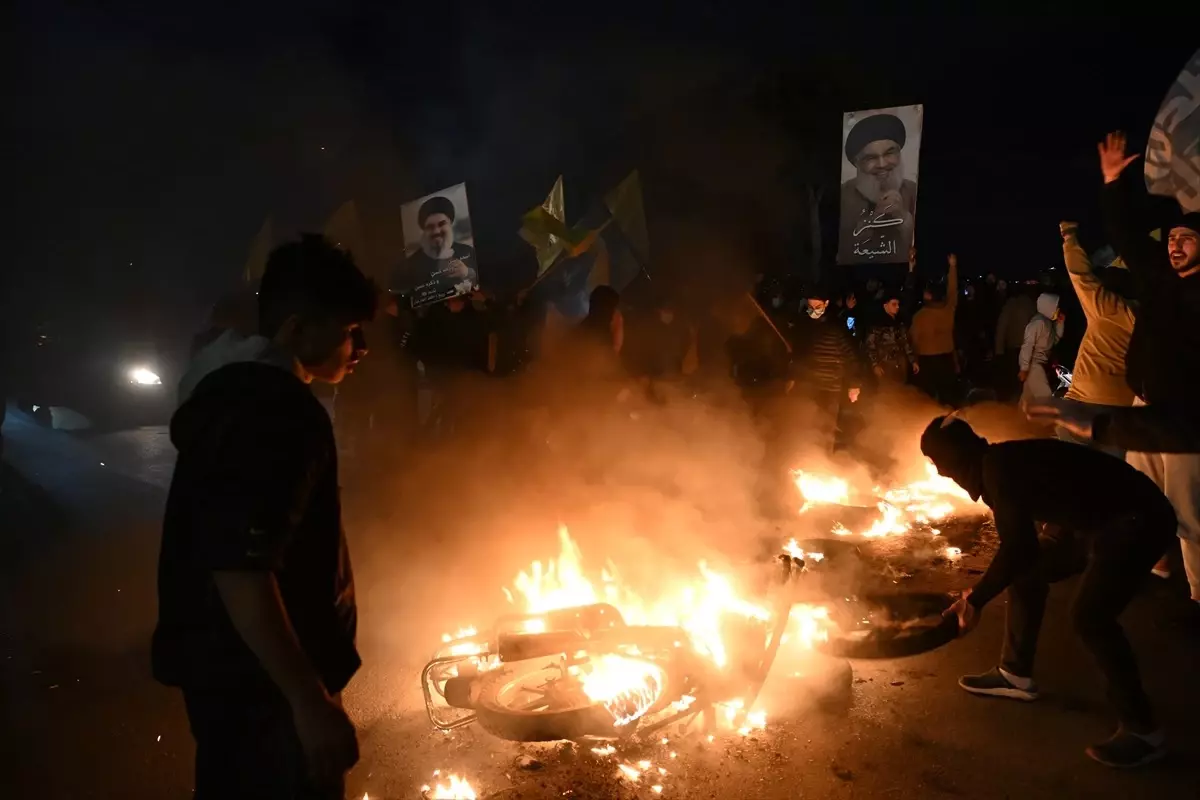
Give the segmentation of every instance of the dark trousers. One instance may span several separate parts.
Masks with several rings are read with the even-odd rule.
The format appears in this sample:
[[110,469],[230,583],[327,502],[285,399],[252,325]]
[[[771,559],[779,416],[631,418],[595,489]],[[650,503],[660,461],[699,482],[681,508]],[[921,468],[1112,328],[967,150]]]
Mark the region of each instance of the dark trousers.
[[1032,677],[1038,638],[1050,584],[1083,573],[1070,611],[1074,629],[1092,655],[1104,679],[1108,699],[1118,713],[1121,722],[1138,732],[1152,730],[1155,724],[1152,709],[1142,686],[1134,653],[1117,619],[1132,599],[1176,530],[1174,516],[1165,512],[1116,520],[1104,530],[1087,536],[1068,532],[1040,538],[1041,552],[1036,565],[1008,588],[1006,631],[1001,663],[1004,669],[1020,677]]
[[289,705],[274,687],[261,690],[215,691],[185,691],[184,696],[190,727],[196,743],[194,800],[344,800],[344,786],[340,779],[330,786],[315,786],[308,777],[305,761]]
[[955,405],[958,401],[958,377],[955,371],[953,354],[948,353],[940,355],[918,357],[919,373],[916,377],[917,385],[932,398],[944,405]]

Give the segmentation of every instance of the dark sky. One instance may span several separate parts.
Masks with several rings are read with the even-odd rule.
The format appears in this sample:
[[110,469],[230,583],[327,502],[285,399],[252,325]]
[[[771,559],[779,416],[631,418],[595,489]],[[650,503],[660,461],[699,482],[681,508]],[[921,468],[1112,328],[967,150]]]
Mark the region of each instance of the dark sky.
[[581,216],[588,199],[635,165],[644,173],[655,252],[675,271],[706,259],[742,272],[790,259],[789,230],[798,225],[796,197],[803,181],[837,183],[841,111],[918,102],[926,104],[917,234],[923,260],[958,248],[968,269],[1032,274],[1058,258],[1056,223],[1063,214],[1093,219],[1097,179],[1094,144],[1108,128],[1125,127],[1140,148],[1164,93],[1198,43],[1123,19],[963,17],[882,14],[864,3],[839,17],[808,17],[745,3],[594,3],[575,15],[557,9],[502,13],[487,3],[217,2],[71,4],[57,0],[21,0],[17,12],[11,236],[16,243],[5,292],[22,306],[84,319],[116,317],[196,325],[219,291],[236,279],[258,226],[271,213],[278,233],[316,227],[347,198],[359,203],[372,259],[387,261],[400,245],[395,215],[400,202],[452,183],[468,181],[482,267],[511,269],[525,246],[514,236],[520,212],[539,201],[559,171],[567,175],[569,213]]

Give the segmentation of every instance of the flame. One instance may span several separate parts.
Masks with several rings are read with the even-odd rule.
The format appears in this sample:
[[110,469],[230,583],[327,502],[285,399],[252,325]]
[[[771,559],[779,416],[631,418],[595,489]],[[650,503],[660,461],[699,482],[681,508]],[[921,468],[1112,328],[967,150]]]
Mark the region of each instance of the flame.
[[817,606],[806,604],[797,604],[791,608],[788,629],[790,633],[798,637],[803,648],[812,649],[816,644],[828,641],[830,624],[829,609],[824,606]]
[[794,470],[793,475],[794,481],[805,501],[800,511],[803,513],[813,506],[825,504],[839,504],[844,505],[849,503],[850,491],[848,482],[840,478],[820,476],[799,470]]
[[[448,776],[449,784],[444,786],[439,780],[437,785],[431,788],[428,786],[422,787],[422,791],[429,800],[477,800],[477,793],[467,780],[452,774]],[[439,774],[435,772],[435,777]]]
[[660,697],[666,682],[666,676],[658,666],[647,661],[609,654],[589,660],[589,669],[581,676],[581,684],[584,692],[591,700],[603,703],[614,719],[614,726],[620,727],[636,720],[646,713]]
[[[883,490],[878,487],[874,489],[879,516],[858,534],[865,538],[874,538],[908,533],[915,525],[927,525],[942,520],[959,511],[982,511],[984,507],[951,479],[939,475],[935,467],[928,461],[925,465],[927,477],[907,484]],[[823,476],[796,470],[793,474],[798,488],[805,500],[801,513],[818,504],[848,504],[850,495],[848,481],[832,476]],[[839,522],[834,524],[831,532],[836,535],[848,535],[853,532]]]
[[805,560],[810,560],[818,563],[824,559],[824,554],[820,552],[806,552],[800,546],[797,538],[791,538],[783,547],[784,553],[790,557]]
[[771,615],[765,608],[740,598],[728,578],[710,569],[704,561],[698,565],[701,581],[682,585],[653,604],[648,603],[620,583],[615,567],[611,563],[601,572],[598,584],[589,579],[583,569],[581,551],[563,525],[558,530],[561,551],[559,558],[544,565],[539,561],[534,562],[529,572],[521,571],[514,582],[514,601],[519,597],[529,613],[543,613],[557,609],[605,602],[616,606],[629,624],[675,626],[687,631],[695,649],[723,668],[728,662],[728,654],[721,636],[721,621],[725,615],[738,615],[747,619],[767,621]]

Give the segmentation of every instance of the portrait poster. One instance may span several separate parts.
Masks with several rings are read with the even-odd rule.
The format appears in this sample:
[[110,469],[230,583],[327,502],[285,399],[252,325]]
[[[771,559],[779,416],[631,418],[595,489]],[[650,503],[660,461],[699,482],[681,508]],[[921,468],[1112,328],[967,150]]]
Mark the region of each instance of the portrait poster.
[[1147,188],[1150,194],[1175,198],[1186,213],[1200,211],[1200,49],[1191,58],[1168,91],[1153,124],[1144,161],[1144,174]]
[[470,294],[479,288],[479,275],[465,184],[458,184],[407,203],[401,207],[401,220],[405,246],[403,258],[393,269],[389,282],[389,291],[409,297],[413,308],[429,305],[457,296]]
[[844,113],[842,132],[838,262],[842,265],[902,263],[907,261],[914,237],[920,146],[923,116],[923,105],[905,106]]

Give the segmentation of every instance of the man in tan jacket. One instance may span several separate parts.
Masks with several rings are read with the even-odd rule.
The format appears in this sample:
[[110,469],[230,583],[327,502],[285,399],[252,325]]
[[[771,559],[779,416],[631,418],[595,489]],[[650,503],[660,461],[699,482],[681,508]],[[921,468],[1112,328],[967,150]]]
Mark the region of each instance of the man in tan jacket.
[[954,337],[955,316],[958,298],[957,275],[957,257],[952,252],[948,257],[948,273],[946,281],[945,298],[939,301],[930,288],[926,288],[924,295],[924,306],[913,316],[909,337],[920,367],[918,382],[922,389],[940,403],[948,405],[953,403],[956,392],[958,368]]
[[[1066,395],[1068,399],[1099,406],[1132,406],[1134,396],[1126,381],[1125,361],[1135,320],[1134,313],[1129,301],[1119,293],[1104,286],[1093,270],[1087,254],[1077,237],[1078,223],[1062,222],[1059,227],[1063,238],[1064,261],[1087,323],[1075,362],[1072,384]],[[1083,444],[1089,444],[1059,425],[1055,430],[1058,438]],[[1100,447],[1106,451],[1123,458],[1124,453],[1114,448]]]

